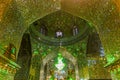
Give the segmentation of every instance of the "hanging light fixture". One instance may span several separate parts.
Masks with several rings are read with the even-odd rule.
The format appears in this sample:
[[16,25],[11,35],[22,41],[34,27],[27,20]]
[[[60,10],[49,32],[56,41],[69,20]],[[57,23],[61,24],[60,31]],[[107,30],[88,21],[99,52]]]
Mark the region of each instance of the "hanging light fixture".
[[59,52],[57,59],[57,64],[56,62],[55,66],[58,70],[62,70],[65,66],[65,63],[63,63],[63,58],[61,54]]

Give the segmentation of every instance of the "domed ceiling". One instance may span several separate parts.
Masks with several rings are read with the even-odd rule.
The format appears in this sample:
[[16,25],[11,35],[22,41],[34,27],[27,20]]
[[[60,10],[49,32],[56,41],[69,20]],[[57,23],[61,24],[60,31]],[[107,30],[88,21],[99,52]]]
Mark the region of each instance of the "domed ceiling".
[[[60,11],[57,11],[44,17],[43,18],[39,19],[30,25],[29,31],[30,31],[30,33],[33,39],[36,39],[37,41],[40,41],[44,43],[46,43],[50,45],[60,46],[60,45],[69,45],[69,44],[72,44],[76,42],[81,40],[86,37],[88,34],[90,29],[90,27],[89,24],[86,21],[78,17],[74,16],[70,14],[60,10]],[[59,31],[60,33],[63,33],[59,35]],[[58,38],[57,35],[59,35]],[[58,32],[58,34],[57,33]]]

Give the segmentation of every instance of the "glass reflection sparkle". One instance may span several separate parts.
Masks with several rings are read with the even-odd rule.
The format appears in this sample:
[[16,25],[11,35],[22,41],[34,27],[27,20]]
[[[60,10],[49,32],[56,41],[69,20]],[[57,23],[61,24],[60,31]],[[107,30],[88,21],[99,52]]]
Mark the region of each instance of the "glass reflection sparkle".
[[65,63],[63,63],[63,58],[61,54],[58,54],[58,56],[57,60],[58,60],[57,64],[55,64],[55,65],[58,70],[62,70],[65,66]]

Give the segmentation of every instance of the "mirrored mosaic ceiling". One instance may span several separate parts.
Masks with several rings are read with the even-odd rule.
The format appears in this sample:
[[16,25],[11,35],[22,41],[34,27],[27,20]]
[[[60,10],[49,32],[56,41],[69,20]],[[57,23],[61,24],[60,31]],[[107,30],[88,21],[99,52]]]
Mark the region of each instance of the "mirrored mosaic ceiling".
[[[118,0],[48,0],[50,1],[46,0],[0,0],[0,51],[3,55],[4,51],[3,49],[8,49],[6,48],[10,45],[8,44],[12,44],[15,46],[16,50],[16,56],[18,53],[19,49],[23,34],[30,25],[31,24],[39,19],[40,19],[51,13],[55,12],[59,10],[62,10],[66,12],[79,17],[87,21],[93,24],[100,36],[101,41],[104,49],[105,51],[105,55],[109,64],[105,65],[111,70],[112,70],[115,75],[116,79],[118,77],[119,79],[119,74],[118,70],[119,66],[119,62],[120,54],[119,56],[120,50],[120,26],[120,1]],[[50,37],[54,35],[52,34],[51,34]],[[67,36],[70,36],[67,34],[66,32]],[[65,34],[63,37],[64,38]],[[108,66],[111,65],[113,66]]]
[[90,31],[92,31],[92,29],[88,22],[78,17],[74,16],[70,14],[60,10],[60,11],[55,12],[44,17],[36,21],[32,24],[30,26],[29,30],[31,37],[32,37],[38,41],[52,45],[58,45],[56,46],[65,45],[72,44],[78,41],[82,40],[86,37],[87,37]]

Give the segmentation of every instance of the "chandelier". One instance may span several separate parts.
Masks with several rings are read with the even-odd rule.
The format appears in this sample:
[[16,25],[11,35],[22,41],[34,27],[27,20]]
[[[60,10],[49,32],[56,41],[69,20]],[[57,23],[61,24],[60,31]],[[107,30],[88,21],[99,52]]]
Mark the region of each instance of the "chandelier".
[[61,54],[58,54],[57,60],[57,64],[56,62],[55,66],[58,70],[62,70],[65,66],[65,63],[63,62],[63,58]]

